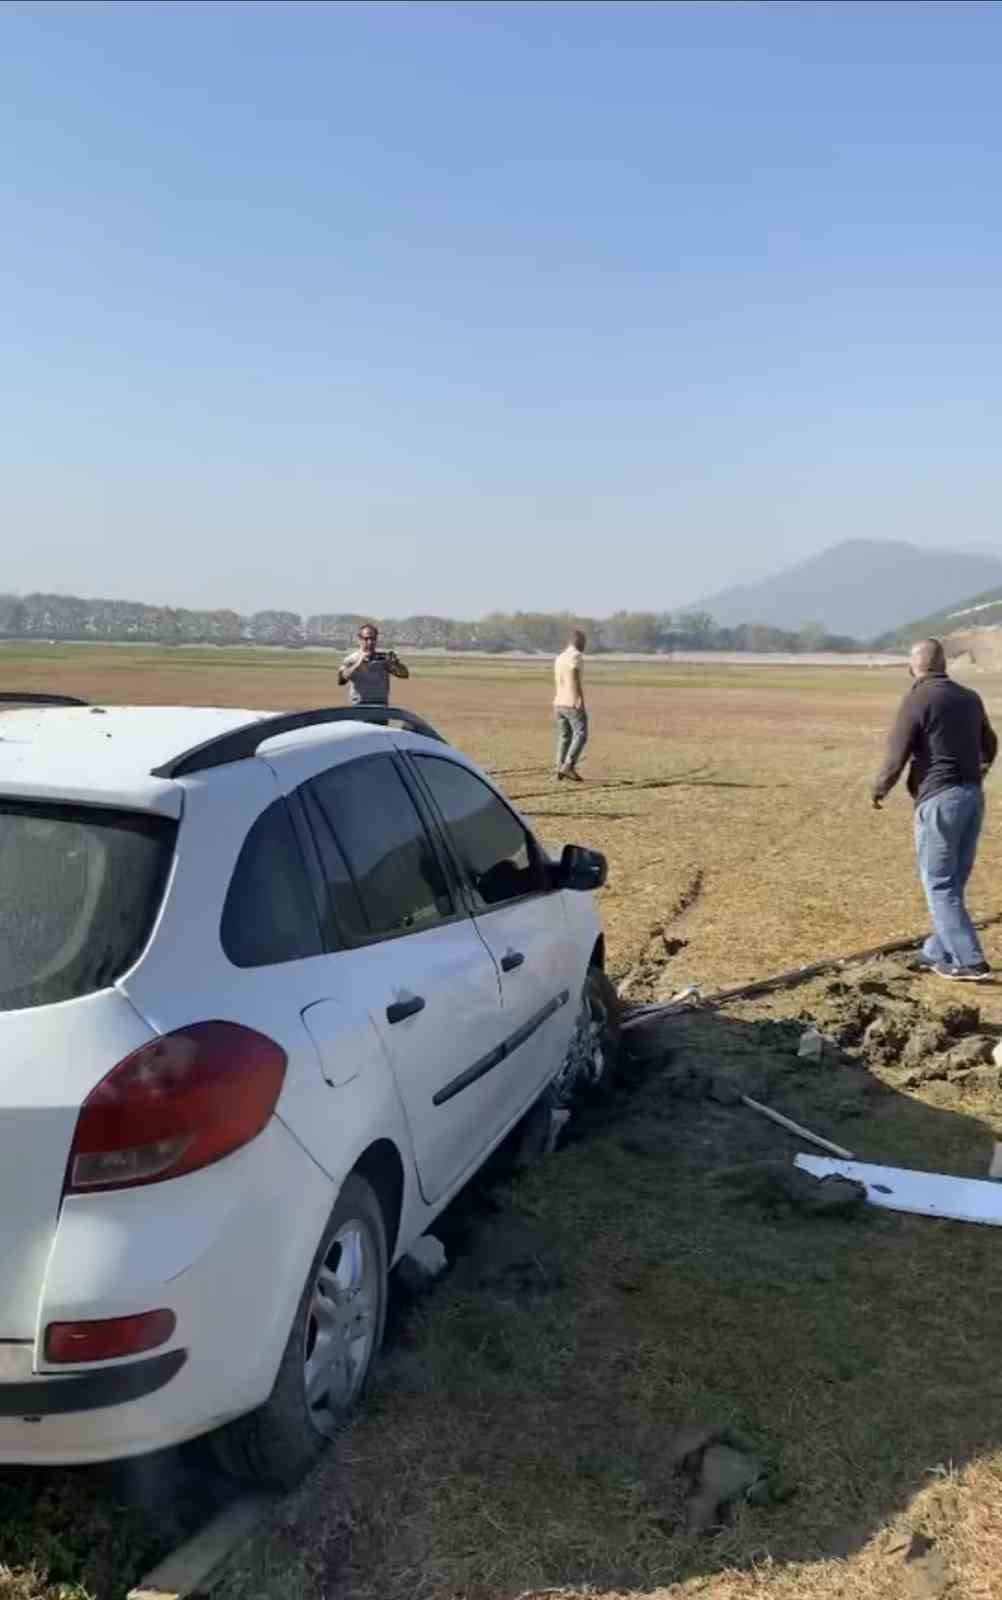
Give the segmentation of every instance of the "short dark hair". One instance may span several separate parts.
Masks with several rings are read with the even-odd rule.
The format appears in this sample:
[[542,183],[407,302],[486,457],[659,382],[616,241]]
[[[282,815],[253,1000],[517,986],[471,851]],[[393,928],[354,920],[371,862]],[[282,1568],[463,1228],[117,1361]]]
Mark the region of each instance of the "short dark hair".
[[941,673],[946,671],[947,661],[945,649],[941,640],[933,636],[916,642],[911,649],[920,671],[927,673]]

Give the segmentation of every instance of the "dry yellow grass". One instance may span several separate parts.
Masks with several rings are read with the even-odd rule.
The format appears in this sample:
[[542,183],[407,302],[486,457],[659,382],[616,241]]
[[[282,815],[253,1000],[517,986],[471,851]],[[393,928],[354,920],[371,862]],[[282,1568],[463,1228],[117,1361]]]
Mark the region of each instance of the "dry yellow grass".
[[[971,1600],[1002,1594],[1002,1437],[998,1430],[999,1236],[990,1230],[868,1215],[865,1223],[795,1222],[724,1202],[707,1177],[721,1163],[777,1150],[775,1130],[737,1112],[670,1100],[656,1077],[591,1125],[588,1137],[518,1185],[516,1210],[541,1232],[553,1261],[547,1293],[475,1292],[450,1281],[408,1324],[374,1404],[321,1471],[284,1508],[270,1537],[250,1550],[226,1593],[281,1600],[496,1600],[705,1596],[712,1600],[860,1600],[931,1595],[935,1571],[901,1559],[902,1528],[931,1536],[955,1594]],[[606,850],[612,875],[602,898],[611,968],[621,975],[652,954],[662,988],[729,985],[923,929],[905,797],[874,815],[866,791],[903,678],[888,671],[590,663],[593,740],[580,790],[552,781],[548,664],[421,661],[405,700],[498,775],[553,845],[571,838]],[[64,689],[99,699],[293,706],[338,700],[332,664],[292,654],[18,649],[0,653],[0,686]],[[966,1099],[938,1084],[925,1093],[833,1101],[786,1072],[776,1057],[771,1085],[783,1108],[875,1158],[981,1173],[1002,1118],[995,1096]],[[691,1413],[738,1422],[778,1463],[799,1492],[785,1506],[745,1510],[710,1540],[683,1534],[683,1485],[664,1470],[665,1430]],[[772,1047],[763,1023],[821,1003],[818,983],[718,1017],[680,1046],[756,1079]],[[1002,910],[1002,843],[990,820],[971,903],[981,913]],[[52,1600],[56,1592],[0,1571],[0,1597]],[[975,680],[1002,724],[1002,679]],[[987,1015],[1002,1025],[1002,989],[977,993]],[[1002,966],[1002,933],[992,931],[989,951]]]

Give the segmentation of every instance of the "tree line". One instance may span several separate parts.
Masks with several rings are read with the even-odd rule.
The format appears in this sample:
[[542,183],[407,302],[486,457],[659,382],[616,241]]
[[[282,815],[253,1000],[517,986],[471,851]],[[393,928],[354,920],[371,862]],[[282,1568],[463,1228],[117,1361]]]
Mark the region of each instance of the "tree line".
[[618,612],[607,618],[582,617],[566,612],[494,612],[475,622],[428,615],[380,619],[357,613],[322,613],[304,617],[292,611],[269,609],[245,615],[229,609],[208,610],[149,605],[137,602],[36,593],[21,596],[0,594],[0,638],[72,641],[141,642],[165,645],[258,645],[349,648],[362,622],[377,621],[384,638],[398,647],[495,652],[553,652],[561,648],[571,628],[580,627],[589,635],[589,650],[643,653],[707,650],[762,653],[820,651],[848,653],[861,647],[855,639],[829,634],[821,623],[808,622],[793,632],[753,622],[722,628],[706,612]]

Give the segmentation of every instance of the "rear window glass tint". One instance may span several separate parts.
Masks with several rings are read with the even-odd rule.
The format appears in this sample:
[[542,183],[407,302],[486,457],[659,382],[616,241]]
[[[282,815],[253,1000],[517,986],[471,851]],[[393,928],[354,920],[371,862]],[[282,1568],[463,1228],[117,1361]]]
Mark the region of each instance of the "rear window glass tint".
[[316,908],[302,856],[284,799],[269,806],[254,823],[242,847],[224,903],[220,933],[222,946],[229,960],[238,967],[260,967],[321,954],[322,946]]
[[51,806],[0,799],[0,1010],[24,1009],[76,998],[110,986],[138,957],[147,940],[163,894],[174,845],[176,826],[164,818],[92,807]]

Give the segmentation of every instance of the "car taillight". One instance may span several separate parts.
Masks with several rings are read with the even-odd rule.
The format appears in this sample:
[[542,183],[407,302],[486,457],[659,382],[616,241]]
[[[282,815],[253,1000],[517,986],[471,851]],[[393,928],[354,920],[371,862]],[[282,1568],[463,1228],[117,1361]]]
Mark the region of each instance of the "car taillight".
[[44,1357],[51,1363],[78,1363],[113,1359],[147,1352],[164,1344],[176,1330],[175,1313],[167,1308],[131,1316],[95,1321],[50,1324],[46,1329],[44,1341]]
[[193,1024],[149,1042],[117,1065],[89,1094],[79,1114],[69,1161],[66,1188],[69,1193],[128,1187],[162,1181],[205,1167],[245,1145],[260,1133],[272,1115],[284,1078],[288,1058],[277,1043],[255,1030],[221,1020]]

